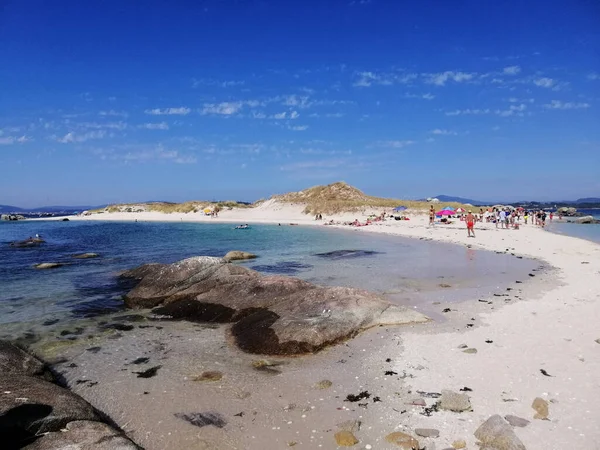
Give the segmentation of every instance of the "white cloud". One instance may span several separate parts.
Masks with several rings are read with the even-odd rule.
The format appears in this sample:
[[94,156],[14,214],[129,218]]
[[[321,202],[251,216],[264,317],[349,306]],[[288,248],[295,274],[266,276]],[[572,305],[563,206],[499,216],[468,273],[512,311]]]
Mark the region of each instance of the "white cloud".
[[522,117],[524,116],[523,110],[524,112],[527,108],[528,107],[524,104],[521,104],[517,105],[510,105],[509,109],[505,110],[496,110],[495,113],[501,117],[509,117],[515,115]]
[[503,74],[508,75],[516,75],[520,73],[522,71],[521,70],[520,66],[516,65],[512,66],[506,67],[503,69]]
[[237,86],[241,86],[245,84],[245,81],[236,81],[232,80],[222,81],[211,79],[193,79],[192,88],[196,88],[203,85],[206,86],[215,86],[225,88]]
[[587,79],[590,80],[600,80],[600,74],[596,73],[591,73],[587,75]]
[[590,107],[589,103],[564,102],[556,100],[552,100],[550,104],[543,105],[544,108],[549,109],[571,110],[572,109],[585,109]]
[[511,103],[534,103],[535,101],[535,99],[531,98],[527,98],[521,99],[513,97],[512,97],[507,100],[507,101]]
[[406,95],[405,93],[405,98],[412,98],[428,100],[433,100],[435,97],[436,96],[430,93],[421,94],[417,94],[407,93]]
[[237,113],[241,110],[243,105],[242,102],[224,102],[216,104],[205,104],[201,112],[201,114],[205,115],[209,114],[220,115],[232,115]]
[[197,162],[197,158],[192,154],[181,154],[179,151],[166,149],[161,143],[155,148],[144,148],[133,150],[127,150],[127,146],[119,149],[93,149],[92,153],[104,160],[108,160],[119,161],[127,163],[144,163],[157,161],[158,162],[169,162],[179,164],[193,164]]
[[466,109],[464,110],[458,110],[447,112],[444,114],[448,116],[469,115],[481,115],[490,114],[492,110],[488,109]]
[[121,131],[127,128],[128,124],[122,121],[118,122],[99,123],[95,122],[86,122],[75,124],[76,127],[91,129],[112,129]]
[[377,73],[370,71],[358,72],[358,79],[352,85],[356,87],[368,87],[374,85],[380,85],[389,86],[395,84],[409,84],[419,76],[413,73]]
[[556,84],[556,80],[547,77],[544,77],[536,79],[533,82],[536,86],[541,87],[547,88],[551,88]]
[[443,129],[435,129],[430,132],[430,133],[435,135],[439,135],[454,136],[458,135],[458,133],[454,131]]
[[295,126],[288,126],[288,130],[289,129],[293,131],[304,131],[308,129],[309,127],[306,125],[297,125]]
[[3,134],[5,133],[1,132],[0,133],[0,145],[4,145],[23,144],[32,141],[33,139],[29,137],[24,135],[19,137],[12,136],[8,136],[4,137]]
[[281,166],[280,169],[282,171],[293,171],[309,169],[337,168],[345,165],[347,161],[344,159],[328,159],[324,160],[304,161],[289,164]]
[[402,141],[398,140],[392,140],[390,141],[382,141],[378,142],[379,146],[395,148],[403,148],[407,146],[415,144],[417,142],[410,140],[406,140]]
[[57,142],[65,144],[70,143],[81,143],[90,140],[101,139],[107,136],[107,132],[103,130],[99,130],[81,134],[73,132],[68,132],[65,136],[61,137],[56,137]]
[[297,95],[292,95],[284,96],[282,104],[286,106],[292,106],[297,107],[302,109],[311,107],[315,103],[310,100],[310,97]]
[[113,109],[106,111],[100,111],[99,114],[101,116],[111,116],[127,118],[129,114],[123,111],[121,111],[111,110]]
[[174,108],[168,108],[160,109],[158,108],[146,110],[143,112],[150,115],[186,115],[190,113],[191,109],[187,107],[176,107]]
[[300,116],[298,112],[296,111],[293,111],[289,112],[283,112],[272,115],[270,118],[278,120],[289,119],[296,119]]
[[169,125],[165,122],[162,122],[158,123],[147,123],[137,126],[140,128],[142,128],[150,130],[167,130],[169,129]]
[[472,80],[476,74],[471,73],[448,71],[434,74],[423,74],[426,78],[426,83],[435,85],[439,86],[443,86],[449,81],[453,81],[458,83]]
[[261,112],[252,111],[251,116],[252,118],[257,119],[266,119],[267,117],[267,115],[265,113]]

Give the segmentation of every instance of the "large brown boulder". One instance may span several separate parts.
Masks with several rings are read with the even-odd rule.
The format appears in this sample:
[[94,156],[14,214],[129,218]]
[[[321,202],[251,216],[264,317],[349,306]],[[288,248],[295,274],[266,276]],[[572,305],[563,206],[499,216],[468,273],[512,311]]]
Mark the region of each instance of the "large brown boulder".
[[17,375],[40,376],[51,381],[52,376],[46,364],[27,352],[11,343],[6,341],[0,341],[0,375]]
[[21,375],[0,375],[0,434],[30,436],[52,431],[58,431],[70,422],[76,420],[100,420],[99,416],[91,405],[78,396],[61,387],[36,377]]
[[24,450],[136,450],[141,449],[118,431],[103,423],[87,421],[74,421],[67,424],[64,430],[54,432],[50,432],[24,448]]
[[264,276],[248,268],[230,264],[219,258],[197,257],[188,259],[169,265],[150,264],[125,272],[123,276],[139,280],[139,284],[126,295],[125,302],[128,307],[153,307],[160,305],[154,312],[171,318],[196,321],[233,322],[232,334],[238,346],[247,352],[269,354],[298,354],[314,352],[324,347],[354,336],[361,331],[377,325],[395,325],[428,321],[427,317],[415,311],[389,303],[384,297],[359,289],[318,286],[296,278],[280,276]]
[[229,251],[223,258],[227,261],[246,260],[253,259],[257,258],[257,255],[248,252],[238,251]]

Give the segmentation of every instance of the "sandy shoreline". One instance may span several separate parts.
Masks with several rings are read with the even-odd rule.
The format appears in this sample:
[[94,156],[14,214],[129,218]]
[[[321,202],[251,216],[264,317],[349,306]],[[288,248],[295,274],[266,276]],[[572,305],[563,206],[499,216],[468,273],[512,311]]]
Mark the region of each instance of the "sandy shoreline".
[[[528,449],[598,448],[600,407],[595,399],[600,398],[600,352],[598,324],[600,319],[600,246],[583,240],[549,233],[531,226],[524,226],[519,230],[497,230],[493,224],[478,224],[476,239],[468,239],[462,223],[428,228],[424,217],[411,215],[411,221],[389,221],[354,230],[358,232],[377,232],[447,242],[498,252],[507,252],[539,259],[553,268],[514,286],[508,303],[504,298],[488,299],[491,304],[471,299],[458,304],[445,316],[450,320],[441,323],[367,332],[347,344],[312,357],[307,370],[300,371],[301,359],[288,363],[292,367],[299,365],[297,371],[276,377],[267,382],[249,379],[264,393],[271,389],[278,394],[251,407],[256,411],[282,403],[280,414],[265,414],[264,420],[294,415],[283,404],[304,392],[302,401],[317,403],[319,414],[306,412],[282,424],[258,423],[246,419],[225,434],[210,427],[195,430],[209,448],[283,448],[292,441],[302,448],[337,448],[333,438],[337,421],[360,419],[365,425],[355,433],[360,442],[355,448],[391,448],[384,440],[385,435],[397,430],[411,432],[416,428],[434,428],[441,431],[438,439],[421,439],[421,445],[435,443],[437,449],[450,447],[453,441],[464,439],[468,448],[476,448],[473,431],[492,414],[513,414],[532,421],[527,427],[515,431]],[[249,210],[223,211],[218,219],[195,214],[119,213],[73,218],[69,220],[192,221],[197,222],[322,224],[302,214],[301,208],[288,205],[267,205]],[[439,392],[443,389],[457,390],[469,386],[473,411],[461,413],[437,412],[428,417],[421,414],[423,408],[406,405],[404,400],[415,391]],[[368,408],[336,409],[347,406],[342,401],[346,394],[366,387],[381,397],[382,403],[369,404]],[[533,420],[531,404],[537,396],[550,401],[550,421]],[[328,376],[337,385],[343,385],[343,391],[315,391],[310,385]],[[112,417],[144,445],[152,442],[153,437],[136,435],[143,423],[132,426]],[[232,390],[236,384],[248,383],[247,374],[240,368],[239,377],[225,378],[221,389]],[[209,403],[220,404],[215,385],[202,390]],[[340,366],[338,358],[346,352],[353,357],[353,365]],[[105,409],[111,404],[101,395],[89,400]],[[465,354],[458,348],[462,343],[477,349],[477,354]],[[246,368],[253,357],[236,354]],[[349,221],[361,215],[348,214],[334,220]],[[212,364],[200,363],[204,371],[219,360],[215,352]],[[82,385],[74,388],[88,399],[89,393]],[[407,374],[392,387],[388,378],[395,379]],[[233,350],[220,348],[222,358]],[[384,377],[387,369],[400,375]],[[137,336],[148,344],[152,336]],[[168,401],[169,396],[159,397],[153,401]],[[166,435],[161,442],[165,445],[171,438]],[[264,447],[264,442],[277,443],[271,447]],[[357,376],[355,385],[351,386],[352,375]],[[131,421],[125,412],[121,420]],[[291,383],[293,392],[285,394]],[[552,376],[542,375],[541,368]],[[184,353],[186,345],[177,347]]]

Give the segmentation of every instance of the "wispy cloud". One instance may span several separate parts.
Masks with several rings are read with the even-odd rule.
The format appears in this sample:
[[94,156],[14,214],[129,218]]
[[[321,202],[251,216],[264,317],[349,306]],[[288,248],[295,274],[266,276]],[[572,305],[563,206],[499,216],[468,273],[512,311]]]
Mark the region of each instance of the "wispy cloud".
[[510,105],[509,109],[503,110],[496,110],[495,113],[501,117],[509,117],[515,115],[522,117],[524,116],[524,112],[527,108],[528,107],[524,104],[521,104],[517,105]]
[[426,83],[431,84],[438,86],[443,86],[449,81],[453,81],[457,83],[466,82],[472,80],[476,75],[475,73],[471,73],[450,71],[445,71],[445,72],[430,74],[424,74]]
[[73,125],[79,128],[92,129],[108,129],[117,130],[121,131],[126,129],[128,126],[127,122],[120,121],[118,122],[99,123],[95,122],[85,122],[74,124]]
[[147,123],[139,125],[138,128],[141,128],[151,130],[167,130],[169,129],[169,125],[165,122],[162,122],[158,123]]
[[435,99],[435,95],[431,94],[432,93],[418,94],[406,93],[405,96],[405,98],[414,98],[418,99],[431,100]]
[[245,85],[245,81],[241,81],[229,80],[223,81],[211,79],[192,79],[192,88],[196,88],[200,86],[214,86],[224,88],[239,86]]
[[398,73],[380,73],[369,71],[357,72],[357,78],[353,84],[356,87],[368,87],[374,85],[390,86],[396,84],[408,84],[417,79],[418,75],[414,73],[406,73],[402,72]]
[[503,70],[503,74],[508,75],[516,75],[520,73],[522,71],[521,70],[520,66],[516,65],[512,66],[509,66],[504,68]]
[[596,80],[600,80],[600,74],[598,73],[590,73],[587,75],[587,79],[590,80],[594,81]]
[[304,131],[308,129],[309,127],[306,125],[296,125],[294,126],[290,126],[286,127],[290,130],[295,131]]
[[564,110],[581,109],[585,109],[591,106],[589,103],[578,102],[580,103],[572,102],[564,102],[557,100],[552,100],[551,103],[542,106],[546,109],[555,109]]
[[154,148],[144,148],[133,150],[127,150],[127,145],[123,148],[99,149],[92,150],[92,153],[104,160],[120,161],[126,163],[169,162],[179,164],[193,164],[197,162],[196,156],[192,154],[183,154],[177,150],[166,149],[161,143]]
[[172,108],[166,108],[162,109],[158,108],[145,110],[144,113],[151,115],[188,115],[191,111],[191,109],[187,107],[174,107]]
[[414,145],[417,141],[409,140],[390,140],[386,141],[378,141],[377,144],[378,146],[385,147],[394,148],[398,149],[406,147],[410,145]]
[[468,115],[481,115],[490,114],[492,110],[488,109],[466,109],[462,110],[458,110],[446,112],[445,115],[449,116]]
[[546,88],[551,88],[556,85],[556,80],[546,77],[542,77],[534,80],[533,82],[536,86]]
[[347,160],[342,158],[337,158],[333,159],[326,159],[306,161],[297,162],[280,166],[280,171],[294,171],[310,169],[321,169],[328,168],[326,169],[338,168],[344,166],[347,162]]
[[107,136],[107,132],[103,130],[99,130],[80,134],[81,133],[70,132],[62,137],[55,137],[55,140],[60,143],[66,144],[71,143],[81,143],[90,140],[102,139]]
[[111,110],[113,109],[106,111],[100,111],[98,114],[101,116],[110,116],[127,118],[129,113],[122,111]]
[[216,104],[205,104],[201,111],[201,114],[206,115],[222,115],[226,116],[233,115],[237,113],[241,110],[243,106],[243,102],[224,102]]
[[274,114],[269,118],[280,120],[289,119],[293,120],[298,118],[301,115],[296,111],[292,111],[290,112],[283,112],[275,114]]
[[435,129],[430,132],[430,133],[435,135],[454,136],[458,135],[458,133],[454,131],[443,129]]
[[25,135],[16,137],[14,136],[3,136],[4,133],[0,131],[0,145],[4,145],[23,144],[32,141],[33,139]]

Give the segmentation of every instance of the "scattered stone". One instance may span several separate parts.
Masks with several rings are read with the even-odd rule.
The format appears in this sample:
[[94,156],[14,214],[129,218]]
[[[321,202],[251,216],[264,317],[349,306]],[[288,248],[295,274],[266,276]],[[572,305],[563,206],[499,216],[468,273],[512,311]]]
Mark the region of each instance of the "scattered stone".
[[440,286],[438,287],[445,288],[451,288],[452,286],[450,284],[442,283],[438,285]]
[[484,341],[489,344],[493,343],[493,340],[491,340],[487,339],[489,340]]
[[221,372],[217,371],[207,371],[205,372],[204,372],[200,375],[193,378],[193,381],[208,382],[220,381],[222,379],[223,375]]
[[547,420],[549,415],[549,405],[547,401],[539,397],[538,397],[533,400],[532,407],[536,412],[533,419]]
[[346,447],[350,447],[355,445],[360,442],[356,438],[352,432],[348,431],[339,431],[334,435],[336,442],[338,446]]
[[412,400],[409,404],[417,406],[426,406],[426,403],[424,399],[420,398]]
[[50,326],[55,324],[59,322],[61,320],[59,319],[50,319],[45,321],[41,324],[44,326]]
[[389,370],[391,371],[385,371],[384,375],[389,376],[397,375],[397,372],[393,371]]
[[445,410],[456,412],[460,412],[469,411],[472,409],[468,395],[454,392],[449,390],[443,390],[441,395],[439,407],[440,409]]
[[461,449],[466,448],[466,444],[467,445],[465,440],[455,440],[452,444],[453,448],[456,449]]
[[417,391],[417,393],[423,397],[428,398],[437,398],[441,397],[442,394],[441,393],[433,392]]
[[318,389],[326,389],[330,388],[333,384],[330,380],[322,380],[317,383],[316,383],[315,387]]
[[352,433],[355,433],[359,431],[362,424],[363,423],[359,420],[348,420],[346,421],[341,423],[337,425],[340,430],[343,431],[348,431]]
[[191,424],[201,428],[205,426],[209,426],[212,425],[218,428],[223,428],[227,423],[221,414],[212,412],[207,412],[203,413],[174,413],[175,417],[186,421]]
[[398,446],[403,450],[419,450],[419,443],[416,439],[409,435],[401,432],[393,432],[385,437],[386,441],[390,443],[394,444]]
[[138,378],[150,378],[156,376],[158,371],[162,366],[160,364],[159,366],[155,366],[141,372],[133,372],[136,373]]
[[466,387],[461,388],[460,391],[465,392],[470,392],[474,391],[470,388],[465,386]]
[[540,369],[540,372],[544,375],[548,377],[554,377],[548,373],[545,369]]
[[271,362],[264,360],[259,360],[252,362],[252,367],[256,370],[274,375],[281,373],[281,370],[274,368],[283,364],[276,362]]
[[73,255],[73,258],[80,259],[88,259],[95,258],[99,257],[99,254],[95,253],[82,253],[84,254],[79,254]]
[[246,260],[253,259],[257,258],[257,255],[251,253],[240,251],[230,251],[225,255],[223,259],[227,261]]
[[526,450],[525,446],[518,438],[509,424],[499,415],[493,415],[486,421],[475,431],[474,435],[481,443],[481,447],[496,450]]
[[530,421],[520,417],[512,415],[506,415],[504,418],[511,426],[516,427],[523,427],[527,426],[530,422]]
[[33,266],[37,269],[43,270],[41,269],[49,269],[58,268],[64,266],[64,264],[62,263],[56,263],[52,262],[54,263],[40,263]]
[[439,430],[435,429],[423,428],[419,428],[415,429],[415,434],[422,437],[429,438],[435,438],[439,437]]
[[131,362],[130,364],[137,365],[144,364],[148,362],[149,362],[150,358],[146,357],[140,357]]
[[120,331],[130,331],[134,329],[134,326],[129,324],[117,323],[112,323],[102,326],[103,329],[112,329]]
[[599,344],[600,344],[600,338],[598,339],[596,339],[595,342]]
[[91,353],[97,353],[103,348],[99,346],[94,346],[96,347],[90,347],[85,350]]
[[460,349],[464,349],[468,348],[468,345],[466,344],[462,344],[457,347]]
[[451,309],[450,308],[446,308],[441,311],[444,313],[451,312]]
[[477,349],[475,348],[468,348],[464,350],[463,349],[463,353],[470,354],[475,354],[477,353]]
[[530,273],[531,274],[527,274],[531,277],[535,277],[535,275]]

